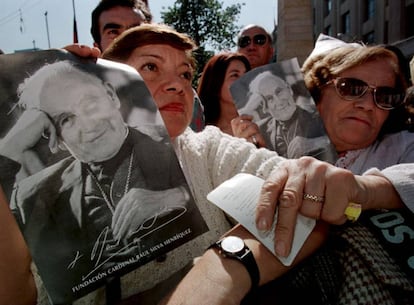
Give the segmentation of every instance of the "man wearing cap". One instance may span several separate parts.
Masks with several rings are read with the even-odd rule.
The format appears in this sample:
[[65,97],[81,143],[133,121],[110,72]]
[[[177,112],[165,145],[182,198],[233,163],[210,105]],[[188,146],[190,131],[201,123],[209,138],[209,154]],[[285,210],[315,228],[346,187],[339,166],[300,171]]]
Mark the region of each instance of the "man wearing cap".
[[248,59],[252,69],[269,63],[271,61],[274,51],[272,44],[272,38],[270,34],[262,27],[254,24],[250,24],[245,27],[241,30],[237,36],[237,51],[246,56]]

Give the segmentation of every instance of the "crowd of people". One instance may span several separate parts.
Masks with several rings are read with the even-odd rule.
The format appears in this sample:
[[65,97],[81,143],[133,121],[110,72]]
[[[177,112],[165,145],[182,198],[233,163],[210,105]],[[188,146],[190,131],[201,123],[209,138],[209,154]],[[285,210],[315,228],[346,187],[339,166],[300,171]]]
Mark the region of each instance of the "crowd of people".
[[[208,227],[207,232],[125,275],[110,285],[100,288],[75,302],[79,304],[286,304],[305,302],[320,304],[410,304],[414,299],[413,256],[414,216],[414,135],[408,129],[409,114],[407,89],[412,85],[406,76],[408,64],[390,47],[346,43],[323,34],[319,37],[312,52],[302,66],[304,81],[315,102],[326,132],[338,155],[335,165],[309,157],[287,159],[268,149],[259,128],[249,115],[239,115],[232,102],[229,86],[249,70],[270,63],[273,52],[270,35],[260,26],[252,25],[243,28],[237,37],[237,52],[216,54],[206,65],[198,89],[199,97],[204,106],[206,127],[198,132],[189,127],[195,118],[195,90],[192,86],[195,68],[194,53],[196,46],[190,37],[167,26],[153,23],[151,13],[140,0],[102,0],[92,15],[92,32],[95,48],[70,44],[66,49],[80,57],[102,58],[130,65],[140,74],[151,94],[162,118],[194,200]],[[37,119],[24,125],[31,130],[32,139],[6,137],[0,143],[0,166],[3,172],[19,170],[19,157],[12,152],[29,150],[44,131],[59,130],[55,137],[50,137],[50,147],[58,148],[59,141],[66,142],[74,158],[67,162],[87,164],[113,157],[131,134],[120,119],[117,110],[119,103],[96,101],[96,112],[108,109],[111,142],[117,142],[101,155],[85,156],[70,142],[75,133],[65,130],[84,129],[81,120],[67,123],[68,114],[82,111],[76,100],[81,93],[70,96],[76,105],[47,102],[24,111],[37,111]],[[25,187],[26,180],[16,186],[11,204],[1,196],[0,267],[0,304],[51,304],[48,295],[9,207],[22,206],[25,199],[36,195],[37,187]],[[264,232],[271,231],[275,216],[275,254],[284,257],[290,253],[298,213],[317,220],[317,224],[291,266],[285,266],[248,231],[207,200],[207,193],[237,173],[250,173],[265,179],[257,206],[255,218],[257,228]],[[249,260],[241,258],[237,260],[225,255],[224,240],[230,236],[240,238]],[[351,223],[344,214],[350,202],[359,204],[362,209],[362,217]],[[73,82],[94,83],[90,79],[71,78]],[[39,177],[54,178],[41,171]],[[168,197],[179,196],[169,192]]]

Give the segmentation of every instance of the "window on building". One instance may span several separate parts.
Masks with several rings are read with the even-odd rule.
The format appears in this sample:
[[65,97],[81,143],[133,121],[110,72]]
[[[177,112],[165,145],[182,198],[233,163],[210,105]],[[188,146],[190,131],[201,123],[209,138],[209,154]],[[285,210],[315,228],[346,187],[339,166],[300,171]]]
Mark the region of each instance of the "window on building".
[[365,3],[365,20],[368,20],[374,18],[375,14],[375,0],[366,0]]
[[412,18],[412,17],[414,13],[414,4],[410,4],[412,5],[407,6],[406,11],[406,37],[414,36],[414,18]]
[[364,34],[363,41],[367,44],[374,44],[375,42],[375,36],[374,32],[370,32],[365,35]]
[[345,34],[350,34],[351,30],[351,19],[349,10],[348,12],[344,13],[342,16],[341,32]]
[[325,17],[329,15],[332,9],[332,0],[325,0],[324,3],[324,8],[323,6],[324,14]]
[[330,36],[334,35],[333,34],[332,27],[331,26],[327,26],[325,29],[325,34],[326,34]]
[[385,21],[384,26],[384,32],[383,30],[384,34],[383,41],[385,43],[389,43],[389,34],[388,36],[389,28],[389,21]]

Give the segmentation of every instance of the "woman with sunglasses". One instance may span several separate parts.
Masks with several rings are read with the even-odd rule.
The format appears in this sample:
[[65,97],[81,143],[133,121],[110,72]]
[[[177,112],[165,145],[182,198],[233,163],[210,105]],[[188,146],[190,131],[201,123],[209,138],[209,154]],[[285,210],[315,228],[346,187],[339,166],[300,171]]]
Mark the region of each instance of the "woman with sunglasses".
[[[407,131],[408,112],[405,106],[404,92],[408,86],[396,55],[382,46],[369,47],[356,44],[346,44],[330,37],[322,35],[317,42],[315,50],[303,65],[304,80],[315,101],[328,135],[339,155],[335,166],[308,158],[285,162],[272,178],[301,198],[291,207],[279,209],[279,223],[276,231],[279,241],[279,253],[288,251],[290,244],[289,238],[293,233],[290,223],[295,220],[298,212],[336,225],[345,224],[344,212],[349,202],[359,203],[363,211],[359,220],[352,224],[347,223],[343,226],[333,226],[327,244],[301,268],[289,275],[285,283],[291,289],[292,280],[301,278],[311,293],[306,296],[307,302],[313,296],[318,304],[348,304],[352,301],[356,304],[407,304],[413,301],[414,293],[414,215],[414,171],[414,134]],[[262,206],[257,209],[256,221],[262,229],[268,229],[269,214],[276,207],[272,204],[268,206]],[[299,179],[304,182],[291,188],[293,182]]]
[[[338,153],[336,166],[308,157],[283,161],[265,182],[256,212],[256,223],[259,230],[269,231],[278,205],[278,221],[275,234],[275,252],[282,256],[289,255],[298,213],[320,220],[312,233],[327,236],[327,241],[317,252],[280,278],[281,268],[276,259],[265,257],[266,250],[254,251],[260,272],[260,285],[272,278],[276,280],[248,295],[242,304],[411,304],[414,299],[414,199],[414,134],[407,131],[405,123],[407,115],[404,103],[404,93],[407,86],[395,55],[383,47],[371,47],[347,43],[322,35],[318,41],[314,51],[303,65],[304,79],[315,100],[328,134]],[[202,295],[206,304],[224,304],[221,300],[231,300],[232,304],[238,304],[248,293],[252,283],[246,273],[242,277],[238,268],[225,260],[217,260],[218,254],[209,249],[178,287],[167,304],[186,304],[185,299],[196,298],[190,291],[197,286],[197,295]],[[299,253],[295,263],[310,255],[307,247],[314,243],[308,239]],[[220,294],[213,287],[221,287]],[[354,208],[347,208],[351,202]],[[209,274],[207,283],[205,274]]]

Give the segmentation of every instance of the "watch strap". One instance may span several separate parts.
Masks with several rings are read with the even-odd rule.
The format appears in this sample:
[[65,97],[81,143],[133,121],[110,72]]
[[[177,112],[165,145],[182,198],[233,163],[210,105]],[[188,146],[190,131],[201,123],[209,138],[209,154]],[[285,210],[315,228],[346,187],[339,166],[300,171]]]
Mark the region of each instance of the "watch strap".
[[253,254],[249,247],[245,243],[243,250],[239,254],[235,255],[229,255],[222,249],[221,244],[222,240],[219,240],[210,246],[209,248],[214,248],[218,249],[221,255],[227,258],[234,259],[240,261],[244,265],[248,272],[251,280],[251,290],[255,289],[259,284],[260,278],[260,274],[259,269]]
[[255,259],[253,253],[247,245],[245,245],[245,252],[242,258],[239,257],[235,257],[240,261],[241,261],[246,268],[249,274],[251,279],[252,285],[251,289],[252,289],[256,288],[259,284],[260,278],[259,269]]

